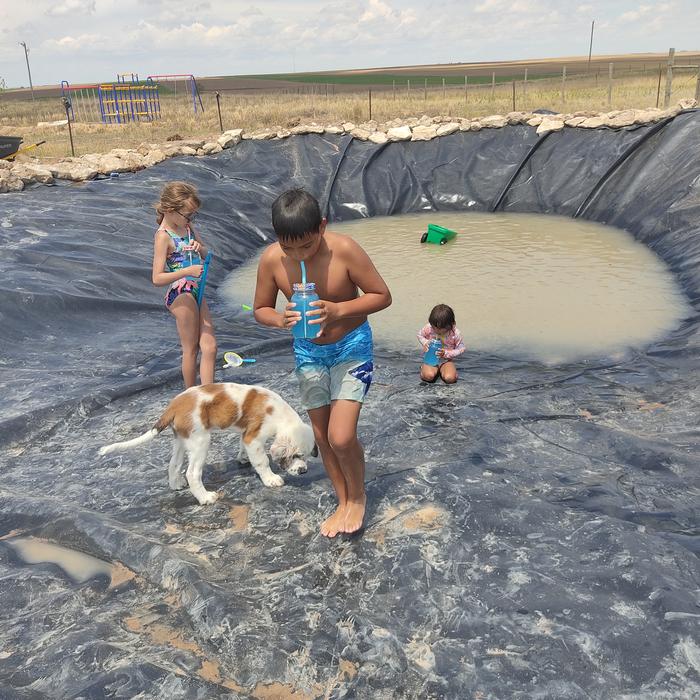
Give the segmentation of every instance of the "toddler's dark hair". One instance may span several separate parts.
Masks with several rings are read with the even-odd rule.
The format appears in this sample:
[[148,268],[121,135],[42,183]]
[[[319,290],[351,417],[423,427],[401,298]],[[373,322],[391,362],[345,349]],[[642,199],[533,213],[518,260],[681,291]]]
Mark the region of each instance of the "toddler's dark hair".
[[431,326],[435,328],[444,329],[452,328],[456,323],[453,309],[449,306],[444,304],[437,304],[431,311],[428,319]]
[[310,233],[317,233],[321,227],[322,218],[318,201],[310,194],[302,189],[293,189],[283,193],[272,203],[272,225],[279,240],[300,240]]

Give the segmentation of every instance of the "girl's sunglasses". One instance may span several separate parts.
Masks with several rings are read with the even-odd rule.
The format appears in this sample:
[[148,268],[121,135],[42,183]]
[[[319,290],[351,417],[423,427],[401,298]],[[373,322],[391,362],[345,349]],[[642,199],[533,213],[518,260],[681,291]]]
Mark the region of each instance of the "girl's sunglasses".
[[188,222],[189,222],[193,221],[197,214],[197,212],[193,212],[189,214],[186,214],[180,211],[176,212],[181,216]]

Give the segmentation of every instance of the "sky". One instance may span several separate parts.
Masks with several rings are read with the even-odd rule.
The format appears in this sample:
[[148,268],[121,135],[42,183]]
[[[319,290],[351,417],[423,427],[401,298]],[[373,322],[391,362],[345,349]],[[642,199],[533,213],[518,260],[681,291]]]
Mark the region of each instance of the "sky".
[[309,2],[302,0],[255,0],[246,3],[229,0],[0,0],[0,77],[8,88],[28,85],[24,51],[19,42],[27,43],[34,85],[114,80],[117,73],[137,73],[142,77],[162,73],[191,73],[198,76],[299,72],[388,66],[587,55],[591,21],[596,20],[593,54],[659,52],[700,49],[700,2],[696,0],[668,0],[661,2],[578,0],[429,0],[400,2],[396,0],[345,0],[341,2]]

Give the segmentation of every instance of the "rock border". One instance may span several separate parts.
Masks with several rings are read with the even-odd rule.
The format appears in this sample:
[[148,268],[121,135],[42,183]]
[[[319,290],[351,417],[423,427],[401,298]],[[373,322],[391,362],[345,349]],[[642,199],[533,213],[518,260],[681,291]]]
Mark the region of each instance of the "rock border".
[[172,157],[187,155],[200,157],[214,154],[233,147],[243,140],[283,139],[293,135],[313,134],[349,135],[358,140],[380,144],[402,141],[427,141],[454,133],[523,124],[535,128],[538,135],[567,128],[595,129],[600,128],[618,129],[638,125],[650,124],[676,115],[683,110],[698,107],[695,99],[684,99],[672,108],[663,110],[656,108],[641,110],[632,109],[607,112],[584,111],[562,114],[543,114],[528,112],[514,112],[471,119],[446,116],[395,119],[382,123],[372,120],[358,124],[347,122],[323,126],[314,123],[286,128],[270,128],[248,131],[239,128],[228,130],[217,136],[197,139],[186,139],[159,144],[145,143],[134,149],[114,149],[104,154],[88,154],[78,157],[68,157],[50,163],[20,155],[13,162],[0,160],[0,193],[16,192],[36,183],[51,185],[57,180],[82,181],[91,180],[97,177],[142,170]]

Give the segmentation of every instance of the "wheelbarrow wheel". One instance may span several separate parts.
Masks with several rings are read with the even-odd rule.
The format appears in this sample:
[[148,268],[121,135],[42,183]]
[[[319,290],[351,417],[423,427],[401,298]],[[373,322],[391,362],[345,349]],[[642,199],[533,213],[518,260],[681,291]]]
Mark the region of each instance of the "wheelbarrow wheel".
[[441,238],[440,240],[440,244],[441,246],[446,244],[447,243],[447,239],[445,238]]
[[427,231],[423,233],[420,240],[421,243],[425,243],[427,239],[428,232]]

